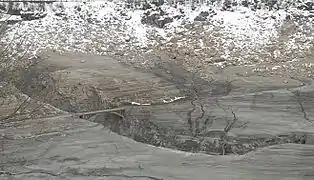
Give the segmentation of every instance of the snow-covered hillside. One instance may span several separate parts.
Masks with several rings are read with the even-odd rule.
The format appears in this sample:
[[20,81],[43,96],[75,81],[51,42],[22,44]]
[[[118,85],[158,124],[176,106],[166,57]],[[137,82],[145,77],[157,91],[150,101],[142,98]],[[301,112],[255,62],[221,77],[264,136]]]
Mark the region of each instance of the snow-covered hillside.
[[[268,0],[255,1],[247,0],[223,0],[201,1],[197,3],[193,1],[182,3],[173,0],[171,4],[161,1],[157,3],[139,3],[137,7],[120,0],[96,1],[84,3],[55,3],[38,6],[24,5],[19,4],[15,5],[18,9],[24,9],[24,13],[35,9],[36,13],[46,16],[37,20],[23,21],[12,25],[12,30],[1,40],[3,43],[12,41],[19,42],[18,35],[25,35],[26,39],[25,47],[30,47],[29,51],[34,55],[42,50],[52,50],[61,52],[74,51],[86,53],[130,55],[130,62],[139,54],[157,52],[165,54],[177,59],[182,59],[183,63],[190,63],[193,59],[193,66],[198,66],[206,64],[212,64],[223,67],[231,65],[255,65],[263,63],[270,63],[279,62],[284,64],[276,64],[275,69],[289,66],[300,58],[311,52],[313,45],[313,24],[314,10],[313,3],[309,1],[282,0],[278,1]],[[2,19],[20,18],[20,15],[10,16],[2,14]],[[313,66],[306,63],[305,68]],[[2,8],[3,12],[7,8]]]

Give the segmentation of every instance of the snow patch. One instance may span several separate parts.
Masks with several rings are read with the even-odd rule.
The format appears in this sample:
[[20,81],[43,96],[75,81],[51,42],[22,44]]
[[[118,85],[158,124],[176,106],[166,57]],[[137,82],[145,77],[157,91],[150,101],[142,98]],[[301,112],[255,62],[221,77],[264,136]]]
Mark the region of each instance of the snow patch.
[[136,39],[137,38],[139,45],[145,46],[147,41],[148,40],[146,36],[147,32],[147,28],[141,22],[142,17],[143,13],[143,11],[139,10],[135,10],[137,11],[131,11],[127,14],[131,17],[131,19],[126,21],[127,27],[128,27],[128,31],[133,34],[133,37],[134,35]]
[[181,97],[174,97],[173,99],[167,100],[163,100],[163,103],[171,103],[181,99],[182,99],[186,98],[183,96]]
[[131,102],[132,105],[143,106],[150,106],[152,104],[148,103],[141,103],[135,102]]
[[[56,2],[45,6],[47,16],[42,19],[30,21],[24,21],[12,26],[12,31],[8,32],[5,37],[1,38],[1,43],[11,42],[12,38],[17,46],[21,40],[15,37],[22,35],[27,35],[25,47],[31,55],[35,57],[42,50],[51,50],[61,52],[68,51],[98,54],[102,55],[107,54],[113,54],[118,51],[122,51],[126,54],[131,53],[134,58],[135,53],[148,51],[159,45],[175,45],[178,50],[183,48],[188,49],[195,49],[194,53],[203,53],[203,49],[215,49],[220,53],[216,56],[224,57],[228,62],[221,62],[214,64],[221,67],[227,66],[230,61],[236,62],[240,65],[245,65],[261,53],[262,49],[268,46],[272,43],[275,44],[280,33],[279,30],[287,22],[286,18],[291,16],[293,23],[296,23],[298,32],[294,33],[287,41],[283,42],[284,50],[277,51],[273,54],[269,53],[271,57],[280,58],[287,52],[299,52],[309,50],[313,45],[313,18],[308,18],[308,22],[301,25],[297,24],[295,18],[299,16],[308,16],[312,14],[308,11],[302,11],[296,8],[288,7],[284,10],[269,10],[266,8],[253,11],[248,7],[234,6],[231,11],[221,10],[221,3],[215,3],[207,5],[204,4],[196,5],[194,10],[191,4],[178,5],[174,7],[166,3],[160,7],[164,13],[160,18],[171,17],[173,21],[165,25],[165,28],[159,28],[148,25],[142,24],[142,18],[147,10],[135,9],[126,9],[126,4],[124,1],[115,0],[111,1],[94,1],[85,3],[73,2],[62,3]],[[209,14],[205,23],[195,22],[195,18],[202,12],[208,12]],[[193,33],[189,30],[197,27],[201,28]],[[17,16],[11,16],[12,20],[21,19]],[[171,40],[177,38],[180,40],[172,44]],[[33,7],[36,12],[41,12],[40,8]],[[260,63],[267,60],[257,57]],[[28,8],[23,6],[22,9],[28,10]],[[204,59],[208,58],[204,52]],[[6,18],[2,15],[1,20]],[[192,43],[194,37],[195,44]]]

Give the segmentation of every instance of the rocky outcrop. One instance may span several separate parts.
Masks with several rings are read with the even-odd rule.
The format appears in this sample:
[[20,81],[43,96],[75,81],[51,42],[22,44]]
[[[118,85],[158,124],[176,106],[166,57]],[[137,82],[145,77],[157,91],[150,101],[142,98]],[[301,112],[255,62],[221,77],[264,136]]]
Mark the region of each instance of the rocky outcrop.
[[211,17],[212,17],[217,14],[214,10],[209,10],[211,11],[203,11],[196,17],[195,17],[194,21],[209,21]]
[[[4,3],[0,4],[0,9],[2,12],[3,13],[10,15],[17,16],[21,17],[22,20],[26,21],[39,19],[44,18],[47,14],[45,6],[46,3],[27,3],[13,2],[11,3]],[[12,24],[17,22],[15,22],[11,21],[13,20],[8,20],[8,22]]]
[[43,13],[31,12],[21,12],[21,15],[20,15],[23,20],[28,20],[26,21],[40,19],[45,17],[47,14]]
[[144,25],[145,24],[153,26],[160,28],[163,28],[168,24],[172,22],[173,22],[173,18],[168,16],[167,15],[161,8],[155,8],[157,9],[150,10],[145,13],[144,14],[141,21]]

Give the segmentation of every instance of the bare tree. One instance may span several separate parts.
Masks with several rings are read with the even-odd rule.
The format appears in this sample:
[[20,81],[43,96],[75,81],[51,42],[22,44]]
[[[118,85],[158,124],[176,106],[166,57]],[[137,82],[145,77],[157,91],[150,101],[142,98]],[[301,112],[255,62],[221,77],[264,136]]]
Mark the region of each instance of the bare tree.
[[[190,95],[190,102],[192,106],[192,107],[187,113],[187,122],[189,126],[189,129],[193,137],[198,136],[200,132],[201,134],[201,129],[200,122],[203,118],[207,118],[205,121],[207,125],[210,124],[210,120],[209,116],[205,117],[206,113],[206,111],[203,102],[201,102],[201,94],[202,88],[200,84],[198,84],[197,79],[198,78],[196,73],[193,73],[191,77],[190,84],[190,86],[188,90]],[[193,119],[193,114],[198,110],[200,113],[194,118]]]
[[[196,74],[193,74],[189,90],[190,88],[191,102],[192,107],[187,113],[187,122],[191,133],[193,137],[218,137],[217,147],[218,145],[221,150],[221,154],[225,156],[228,142],[227,141],[227,137],[229,132],[234,128],[245,128],[248,122],[240,123],[235,111],[230,107],[226,108],[221,105],[218,99],[213,99],[207,101],[211,101],[211,104],[218,107],[224,111],[228,115],[224,118],[225,120],[225,127],[220,130],[211,130],[214,121],[219,120],[223,120],[223,119],[216,117],[212,115],[214,109],[209,109],[207,106],[206,108],[203,99],[202,101],[201,89],[200,85],[196,82]],[[232,89],[232,84],[231,86],[232,81],[227,80],[224,84],[228,94]],[[213,84],[214,80],[212,79],[208,84]],[[231,114],[231,118],[227,116]],[[203,127],[200,127],[202,123]]]
[[248,123],[249,123],[248,121],[241,123],[239,123],[239,120],[235,112],[231,106],[230,106],[227,108],[223,107],[219,102],[220,101],[216,100],[216,104],[217,106],[228,114],[231,113],[232,115],[231,119],[230,119],[226,117],[226,123],[224,128],[221,132],[220,139],[218,140],[222,143],[220,145],[221,147],[222,155],[224,155],[226,154],[226,150],[228,145],[228,139],[227,141],[228,135],[228,133],[234,128],[246,128]]
[[299,90],[293,91],[294,90],[289,90],[293,95],[293,96],[296,100],[297,104],[298,103],[300,110],[303,115],[304,120],[308,122],[312,123],[312,121],[309,116],[304,105],[304,99],[303,99],[300,91]]

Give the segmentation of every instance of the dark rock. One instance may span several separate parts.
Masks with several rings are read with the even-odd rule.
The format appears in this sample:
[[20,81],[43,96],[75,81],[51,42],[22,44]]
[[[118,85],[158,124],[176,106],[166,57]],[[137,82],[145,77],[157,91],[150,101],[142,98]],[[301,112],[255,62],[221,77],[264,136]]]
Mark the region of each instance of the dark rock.
[[156,6],[160,6],[164,4],[166,2],[163,0],[156,0],[151,3],[154,4]]
[[141,9],[144,10],[152,9],[152,6],[148,3],[146,2],[143,4]]
[[161,16],[167,15],[159,6],[156,10],[158,11]]
[[127,13],[125,11],[121,11],[120,14],[122,16],[127,16]]
[[298,9],[302,10],[309,11],[313,10],[314,3],[310,2],[307,2],[297,7]]
[[39,19],[43,18],[48,14],[44,13],[39,13],[28,12],[24,13],[21,13],[21,17],[22,19],[27,21]]
[[132,5],[130,4],[126,4],[126,8],[129,9],[133,8],[132,7]]
[[232,6],[238,6],[238,2],[234,1],[233,3],[232,1]]
[[2,11],[6,11],[6,7],[5,4],[0,4],[0,10]]
[[179,12],[182,14],[184,14],[184,10],[183,9],[179,9]]
[[275,5],[277,4],[277,0],[268,0],[265,5],[266,5],[270,10],[275,9]]
[[74,10],[81,11],[81,7],[79,6],[75,6],[74,8],[76,9]]
[[257,4],[257,8],[258,10],[262,9],[260,3],[258,6]]
[[9,9],[7,12],[8,14],[13,15],[21,15],[21,10],[17,9]]
[[230,0],[225,0],[223,4],[222,10],[227,11],[225,10],[230,10],[232,8],[232,4]]
[[249,2],[246,0],[242,1],[241,4],[245,7],[249,7]]
[[191,30],[193,27],[193,25],[191,24],[185,24],[184,27],[186,30]]
[[206,21],[208,19],[206,17],[198,16],[196,17],[195,17],[194,21]]
[[180,19],[184,16],[180,15],[177,15],[172,18],[176,19]]
[[225,62],[226,60],[226,59],[218,57],[217,58],[213,58],[212,62],[216,63]]
[[124,56],[124,53],[122,52],[115,52],[115,55],[118,56]]
[[210,15],[212,16],[216,13],[213,11],[209,12],[207,11],[203,11],[193,20],[196,21],[206,21]]
[[[19,20],[8,20],[4,23],[11,25],[15,24],[21,21]],[[2,25],[1,23],[0,26]]]
[[285,19],[288,20],[286,21],[292,20],[292,16],[291,15],[287,15]]
[[314,3],[312,2],[307,2],[305,3],[307,7],[306,10],[311,11],[309,10],[313,10]]
[[[61,12],[56,12],[55,15],[61,17],[67,15],[65,13]],[[81,18],[82,18],[82,17],[81,16]]]
[[204,17],[207,17],[211,14],[208,12],[204,12],[204,11],[199,14]]
[[173,22],[173,18],[169,17],[163,17],[163,15],[160,15],[164,13],[162,10],[163,13],[159,14],[153,13],[155,14],[151,14],[151,12],[148,12],[143,15],[146,15],[142,18],[141,22],[144,24],[146,24],[158,27],[159,28],[164,28],[166,24]]
[[88,18],[86,19],[88,23],[93,24],[94,20],[92,18]]
[[126,19],[124,20],[129,20],[133,17],[130,16],[128,16],[124,18]]
[[159,27],[163,28],[166,24],[173,22],[173,18],[168,17],[164,19],[159,21],[160,23],[159,22]]

